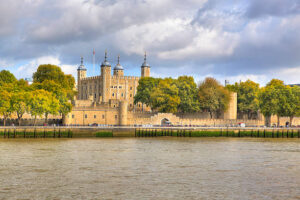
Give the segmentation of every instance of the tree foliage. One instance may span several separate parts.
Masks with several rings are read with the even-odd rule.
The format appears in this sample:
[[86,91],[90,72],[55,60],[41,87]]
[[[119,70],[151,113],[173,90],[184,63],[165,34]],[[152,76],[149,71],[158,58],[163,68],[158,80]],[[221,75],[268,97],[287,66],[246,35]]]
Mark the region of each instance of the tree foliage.
[[178,106],[178,111],[184,113],[189,113],[196,112],[200,110],[198,98],[197,100],[197,86],[195,82],[193,77],[189,76],[180,76],[175,82],[176,85],[178,89],[178,95],[180,99],[180,103]]
[[199,84],[198,95],[200,106],[201,109],[210,113],[211,119],[215,115],[217,118],[220,117],[221,113],[226,111],[228,107],[230,99],[230,92],[217,81],[216,79],[212,78],[206,78],[203,82]]
[[174,113],[177,112],[178,107],[180,104],[180,99],[178,95],[179,91],[174,80],[170,78],[168,78],[159,81],[158,86],[154,88],[150,95],[150,102],[151,108],[160,112]]
[[197,97],[197,86],[193,78],[194,77],[182,76],[177,79],[168,78],[162,79],[158,78],[146,77],[140,79],[139,84],[137,88],[137,93],[134,98],[134,103],[136,104],[140,102],[147,105],[151,107],[152,110],[162,112],[182,112],[182,113],[199,111],[199,105]]
[[75,84],[74,78],[70,75],[65,75],[58,66],[52,65],[40,65],[36,73],[34,73],[34,83],[29,86],[28,82],[23,79],[18,80],[9,72],[4,70],[0,72],[0,115],[3,116],[4,121],[14,113],[17,117],[19,125],[21,124],[21,120],[25,113],[30,113],[36,122],[37,117],[45,116],[45,120],[46,122],[49,114],[56,115],[60,113],[63,117],[72,110],[72,105],[70,101],[74,97],[75,93],[73,89]]
[[12,109],[10,101],[11,103],[11,94],[5,90],[1,89],[0,90],[0,115],[2,115],[4,120],[4,126],[6,125],[6,121],[8,117],[10,117],[13,110]]
[[4,85],[2,84],[7,84],[16,82],[17,80],[13,74],[6,70],[2,70],[1,72],[0,70],[0,86]]

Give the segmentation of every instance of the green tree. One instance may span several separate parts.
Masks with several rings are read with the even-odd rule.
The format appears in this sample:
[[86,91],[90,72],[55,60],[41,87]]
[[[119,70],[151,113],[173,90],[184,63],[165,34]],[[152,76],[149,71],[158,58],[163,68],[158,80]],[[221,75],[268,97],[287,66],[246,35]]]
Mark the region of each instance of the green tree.
[[140,101],[142,104],[146,104],[148,106],[150,106],[151,102],[150,101],[150,96],[154,89],[155,88],[156,88],[160,80],[160,79],[149,77],[144,77],[140,79],[139,82],[137,89],[137,92],[135,96],[134,97],[134,104],[138,104]]
[[237,93],[237,107],[238,111],[243,117],[247,114],[248,119],[252,119],[255,114],[256,116],[259,109],[259,101],[258,97],[260,88],[259,89],[259,84],[254,82],[250,80],[246,80],[248,81],[237,83],[233,85],[227,85],[226,88]]
[[201,83],[200,84],[198,90],[198,95],[200,106],[201,109],[210,113],[211,119],[215,114],[218,119],[223,111],[224,113],[228,108],[229,103],[230,99],[230,92],[217,81],[216,79],[212,78],[207,78]]
[[[290,126],[292,126],[292,122],[294,117],[298,115],[299,115],[299,104],[300,98],[299,100],[300,94],[299,86],[298,88],[297,86],[295,87],[285,86],[280,90],[278,111],[277,112],[277,116],[281,117],[286,116],[288,116],[290,119]],[[278,126],[280,122],[278,120]]]
[[[69,98],[68,93],[61,85],[57,83],[52,80],[45,80],[41,83],[33,83],[31,87],[32,87],[32,90],[40,90],[42,89],[52,93],[55,97],[56,101],[57,99],[59,103],[57,112],[54,112],[55,113],[57,114],[58,113],[62,115],[63,118],[67,113],[71,112],[72,108],[72,104],[70,102]],[[55,107],[56,103],[54,102],[53,101],[53,106]],[[53,112],[52,113],[49,114],[53,114]]]
[[180,99],[178,95],[178,89],[174,80],[170,78],[165,78],[167,79],[160,80],[157,87],[153,89],[153,90],[150,95],[150,104],[151,108],[158,111],[158,112],[175,113],[177,112],[178,107],[180,103]]
[[13,83],[17,81],[17,80],[13,74],[6,70],[2,70],[1,72],[0,70],[0,86],[1,86],[6,83]]
[[54,93],[57,100],[59,100],[59,107],[58,112],[62,115],[63,119],[67,113],[71,111],[72,107],[71,101],[74,97],[76,93],[74,90],[75,86],[75,79],[70,75],[65,75],[58,66],[47,64],[49,65],[40,65],[38,68],[37,72],[35,72],[33,76],[34,82],[32,87],[39,89],[43,89],[50,92]]
[[200,110],[197,95],[197,86],[195,82],[193,77],[189,76],[180,76],[175,82],[178,89],[178,95],[180,99],[180,103],[178,107],[178,110],[183,113],[187,113],[196,112]]
[[11,100],[12,111],[17,113],[18,123],[20,127],[21,124],[21,120],[23,116],[28,110],[28,106],[29,98],[28,98],[30,93],[22,90],[18,91],[15,91],[12,93]]
[[11,94],[5,90],[1,89],[0,92],[0,115],[2,115],[4,120],[4,125],[5,127],[7,118],[11,116],[12,111],[11,102],[10,104],[11,98]]
[[51,80],[59,84],[64,88],[67,90],[71,91],[74,89],[75,85],[75,79],[70,75],[66,75],[62,72],[61,68],[55,65],[47,64],[43,65],[40,65],[37,70],[33,75],[33,82],[36,83],[42,83],[47,80]]
[[29,96],[29,100],[28,109],[32,117],[33,115],[34,119],[34,125],[36,125],[36,120],[38,116],[41,117],[46,113],[49,112],[51,112],[51,98],[52,94],[44,90],[35,90],[31,92]]
[[277,115],[277,126],[281,125],[280,124],[280,117],[285,115],[285,109],[287,101],[287,96],[286,86],[285,86],[283,81],[276,79],[272,79],[265,87],[261,89],[261,91],[259,95],[259,106],[262,113],[265,116],[266,120],[266,125],[269,126],[270,124],[270,117],[273,115]]

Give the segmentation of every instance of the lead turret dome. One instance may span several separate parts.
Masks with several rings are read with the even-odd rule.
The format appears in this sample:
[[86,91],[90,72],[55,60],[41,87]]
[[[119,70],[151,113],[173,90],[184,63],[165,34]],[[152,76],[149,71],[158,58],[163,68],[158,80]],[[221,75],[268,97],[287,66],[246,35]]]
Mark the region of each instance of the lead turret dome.
[[147,54],[146,56],[146,52],[145,51],[144,60],[144,61],[141,67],[143,68],[144,67],[149,67],[151,66],[147,63],[146,58]]
[[122,66],[121,64],[120,66],[120,56],[118,56],[118,62],[116,66],[115,65],[114,70],[124,70]]
[[83,63],[83,57],[81,57],[81,63],[78,68],[77,70],[86,70],[86,69]]
[[105,51],[105,59],[102,63],[101,66],[106,66],[111,67],[110,63],[107,61],[107,51]]

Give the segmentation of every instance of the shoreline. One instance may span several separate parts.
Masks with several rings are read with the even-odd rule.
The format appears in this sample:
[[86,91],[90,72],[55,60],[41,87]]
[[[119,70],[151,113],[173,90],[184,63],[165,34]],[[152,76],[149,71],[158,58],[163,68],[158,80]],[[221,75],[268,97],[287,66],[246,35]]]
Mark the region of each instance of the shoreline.
[[245,137],[268,138],[300,138],[300,128],[273,128],[251,127],[247,127],[243,128],[239,127],[150,127],[86,127],[67,127],[61,126],[63,127],[0,127],[0,138],[80,138],[103,137],[178,137]]

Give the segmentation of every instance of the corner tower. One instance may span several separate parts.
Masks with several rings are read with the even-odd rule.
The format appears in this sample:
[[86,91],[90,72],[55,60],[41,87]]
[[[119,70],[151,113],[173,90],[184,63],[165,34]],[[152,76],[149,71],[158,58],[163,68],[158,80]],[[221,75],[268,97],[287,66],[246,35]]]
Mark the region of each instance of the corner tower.
[[116,66],[115,65],[113,75],[116,76],[124,76],[124,70],[122,66],[120,64],[120,56],[118,56],[118,62]]
[[102,102],[108,102],[110,96],[110,92],[111,76],[111,66],[109,62],[107,60],[107,51],[105,51],[105,59],[103,63],[102,61],[101,67],[102,85],[102,89],[101,93],[102,97]]
[[145,51],[144,60],[144,62],[141,67],[141,77],[150,77],[150,66],[146,61],[147,57],[146,59],[147,56]]
[[86,78],[86,72],[87,70],[83,64],[83,57],[81,57],[81,64],[77,69],[77,87],[78,95],[77,99],[81,99],[79,98],[83,95],[81,95],[83,91],[82,92],[81,81],[84,78]]

